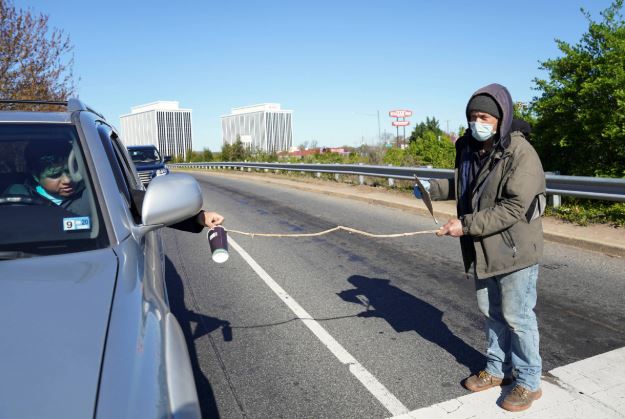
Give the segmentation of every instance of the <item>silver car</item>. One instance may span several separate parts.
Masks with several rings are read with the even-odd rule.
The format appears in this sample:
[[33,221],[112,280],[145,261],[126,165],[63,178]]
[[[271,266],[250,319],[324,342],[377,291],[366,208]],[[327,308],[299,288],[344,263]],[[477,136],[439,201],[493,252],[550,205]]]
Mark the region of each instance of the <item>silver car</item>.
[[165,283],[164,254],[159,229],[187,219],[198,213],[202,204],[201,189],[191,176],[180,174],[156,177],[145,192],[129,156],[114,128],[100,115],[77,100],[70,99],[62,112],[31,112],[3,111],[0,102],[0,418],[197,418],[201,416],[188,352],[181,328],[169,308]]

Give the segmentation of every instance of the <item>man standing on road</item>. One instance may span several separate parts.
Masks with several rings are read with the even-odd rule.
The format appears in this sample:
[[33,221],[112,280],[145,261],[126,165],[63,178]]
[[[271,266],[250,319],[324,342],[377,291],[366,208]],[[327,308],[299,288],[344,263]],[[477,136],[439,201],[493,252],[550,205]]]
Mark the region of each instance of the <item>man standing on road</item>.
[[529,408],[533,401],[541,397],[540,381],[542,362],[539,352],[539,334],[534,309],[537,297],[536,286],[543,245],[541,216],[545,205],[545,177],[539,157],[520,131],[511,132],[513,113],[513,103],[508,89],[498,84],[491,84],[476,91],[467,103],[466,114],[470,129],[456,142],[455,179],[439,179],[423,182],[424,192],[415,186],[415,196],[419,199],[426,190],[433,200],[456,200],[458,217],[448,221],[436,234],[459,237],[466,272],[474,273],[478,307],[485,317],[488,345],[485,369],[462,382],[469,391],[477,392],[512,382],[513,369],[516,373],[516,385],[503,401],[501,407],[510,411],[521,411]]

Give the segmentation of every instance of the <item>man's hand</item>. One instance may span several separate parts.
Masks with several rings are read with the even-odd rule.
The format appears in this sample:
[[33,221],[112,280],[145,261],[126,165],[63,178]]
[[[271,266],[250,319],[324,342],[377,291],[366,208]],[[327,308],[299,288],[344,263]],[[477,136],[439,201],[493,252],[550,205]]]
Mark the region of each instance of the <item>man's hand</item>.
[[198,223],[206,227],[211,228],[215,226],[223,223],[224,217],[219,214],[215,212],[207,211],[202,211],[198,214],[197,219]]
[[438,230],[436,234],[440,236],[448,235],[454,237],[459,237],[463,236],[463,229],[461,221],[457,217],[450,220]]

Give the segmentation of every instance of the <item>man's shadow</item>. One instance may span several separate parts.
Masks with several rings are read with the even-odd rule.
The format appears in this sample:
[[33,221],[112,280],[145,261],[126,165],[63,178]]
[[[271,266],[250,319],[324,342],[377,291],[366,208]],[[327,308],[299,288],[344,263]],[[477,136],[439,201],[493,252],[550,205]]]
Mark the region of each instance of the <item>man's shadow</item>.
[[414,331],[425,339],[437,345],[456,358],[457,362],[464,365],[472,372],[478,371],[485,363],[484,355],[455,335],[442,320],[443,312],[424,301],[390,284],[390,280],[353,275],[347,279],[356,288],[343,291],[338,294],[343,300],[365,306],[365,311],[359,313],[358,317],[376,317],[384,319],[398,332]]
[[184,285],[182,279],[170,259],[166,256],[165,263],[167,291],[171,310],[175,315],[182,329],[186,342],[194,375],[201,410],[203,418],[220,418],[211,384],[202,372],[195,344],[195,340],[221,327],[224,341],[232,341],[232,332],[229,322],[195,312],[187,308],[184,299]]

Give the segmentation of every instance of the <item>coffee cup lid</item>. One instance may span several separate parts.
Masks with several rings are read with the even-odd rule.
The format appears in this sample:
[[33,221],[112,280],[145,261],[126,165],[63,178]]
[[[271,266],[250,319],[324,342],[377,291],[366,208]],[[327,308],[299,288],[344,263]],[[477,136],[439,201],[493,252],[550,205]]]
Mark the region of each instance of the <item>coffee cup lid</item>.
[[214,262],[219,263],[223,263],[227,261],[229,257],[229,253],[224,249],[216,249],[212,254],[212,258]]

